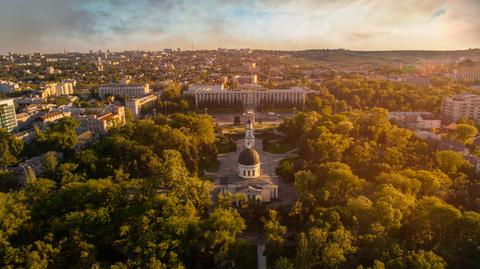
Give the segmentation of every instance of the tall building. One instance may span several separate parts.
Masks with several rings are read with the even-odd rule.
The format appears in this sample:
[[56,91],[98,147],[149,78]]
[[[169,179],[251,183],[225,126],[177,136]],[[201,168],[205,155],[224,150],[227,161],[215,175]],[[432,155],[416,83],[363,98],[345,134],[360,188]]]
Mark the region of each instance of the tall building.
[[57,83],[46,83],[42,90],[41,95],[42,98],[47,98],[51,96],[72,95],[73,93],[73,88],[74,86],[72,82],[61,82]]
[[7,131],[11,131],[18,126],[14,104],[13,99],[7,99],[3,100],[0,100],[0,128],[3,128],[7,130]]
[[139,117],[142,112],[142,110],[148,109],[154,106],[156,99],[157,101],[157,96],[156,96],[152,94],[139,98],[134,98],[125,101],[126,107],[126,108],[130,109],[132,113],[134,118],[136,119]]
[[131,98],[136,97],[141,97],[150,93],[151,91],[148,84],[143,84],[145,85],[140,84],[120,83],[109,83],[99,87],[98,92],[100,97],[103,98],[108,95],[121,96],[127,96]]
[[472,119],[476,121],[480,121],[480,96],[473,94],[459,94],[454,96],[446,98],[442,100],[442,119],[449,121],[456,121],[462,118],[468,119]]
[[255,140],[253,128],[253,123],[251,119],[248,119],[246,127],[245,145],[245,148],[253,148],[255,143]]

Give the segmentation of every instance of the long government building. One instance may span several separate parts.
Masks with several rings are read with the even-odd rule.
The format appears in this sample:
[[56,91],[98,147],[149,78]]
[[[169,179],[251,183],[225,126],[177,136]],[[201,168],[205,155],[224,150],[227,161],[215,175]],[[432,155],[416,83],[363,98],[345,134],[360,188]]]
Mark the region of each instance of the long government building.
[[224,89],[223,85],[191,85],[188,90],[183,93],[186,96],[192,96],[197,107],[208,106],[252,106],[256,107],[281,106],[292,106],[303,107],[308,93],[313,93],[313,91],[305,88],[295,87],[284,89],[268,89],[257,86],[253,87],[240,88],[232,90],[228,90]]

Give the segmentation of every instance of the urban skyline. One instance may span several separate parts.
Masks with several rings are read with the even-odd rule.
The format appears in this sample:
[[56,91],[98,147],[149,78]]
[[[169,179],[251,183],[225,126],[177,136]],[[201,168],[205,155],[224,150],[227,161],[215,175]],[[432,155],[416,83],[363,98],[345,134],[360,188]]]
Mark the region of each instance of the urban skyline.
[[480,0],[104,0],[0,0],[0,268],[69,268],[302,269],[341,268],[410,269],[480,269]]

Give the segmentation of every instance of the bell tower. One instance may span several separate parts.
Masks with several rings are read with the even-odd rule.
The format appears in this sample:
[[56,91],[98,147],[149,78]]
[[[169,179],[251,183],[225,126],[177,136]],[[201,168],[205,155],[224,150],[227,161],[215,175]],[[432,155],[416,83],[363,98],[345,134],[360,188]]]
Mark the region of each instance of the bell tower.
[[253,123],[251,119],[249,118],[247,121],[246,125],[245,138],[245,148],[250,149],[254,148],[255,139],[254,134]]

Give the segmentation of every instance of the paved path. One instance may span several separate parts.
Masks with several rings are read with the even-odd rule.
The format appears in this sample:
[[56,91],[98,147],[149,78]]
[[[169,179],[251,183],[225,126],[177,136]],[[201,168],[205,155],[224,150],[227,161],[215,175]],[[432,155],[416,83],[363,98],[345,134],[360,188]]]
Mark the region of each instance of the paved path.
[[[275,207],[281,205],[291,204],[296,199],[296,193],[294,187],[290,184],[288,184],[282,179],[276,175],[275,170],[281,160],[285,159],[291,156],[294,150],[281,154],[275,154],[269,153],[263,150],[263,144],[261,140],[255,138],[255,148],[260,155],[261,163],[261,174],[271,178],[272,183],[279,185],[279,199],[269,204],[268,207]],[[220,163],[220,167],[215,176],[215,185],[220,184],[220,179],[227,177],[232,174],[237,173],[238,165],[238,157],[240,153],[244,148],[244,140],[242,139],[236,142],[237,146],[237,151],[218,155],[218,160]]]
[[[227,113],[209,113],[210,116],[212,116],[216,124],[220,126],[230,125],[234,123],[234,117],[237,115],[241,116],[242,122],[241,120],[242,123],[246,121],[246,117],[241,113],[233,113],[235,114]],[[260,118],[262,122],[262,124],[273,124],[278,125],[283,122],[284,118],[289,117],[292,115],[290,114],[280,114],[277,116],[270,115],[266,113],[260,114],[256,113],[255,115],[257,122]]]

